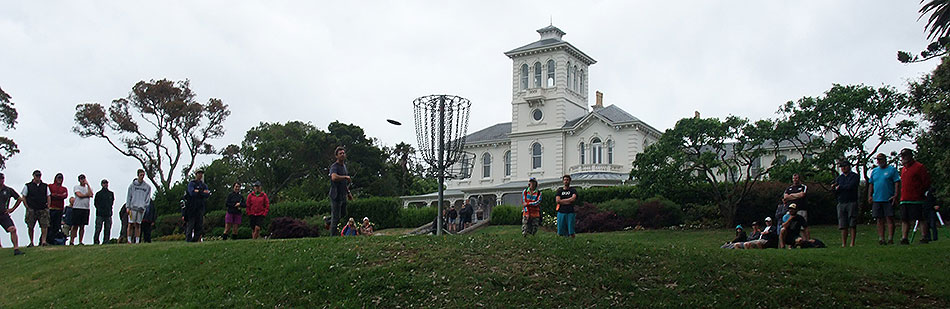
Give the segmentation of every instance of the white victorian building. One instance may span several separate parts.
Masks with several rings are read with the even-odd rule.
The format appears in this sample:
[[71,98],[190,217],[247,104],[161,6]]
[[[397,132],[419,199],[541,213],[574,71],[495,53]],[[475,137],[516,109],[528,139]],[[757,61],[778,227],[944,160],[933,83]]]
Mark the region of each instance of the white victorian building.
[[[468,178],[446,181],[445,200],[458,206],[466,199],[471,199],[474,205],[481,205],[487,210],[498,204],[520,205],[520,194],[532,177],[538,180],[542,188],[554,188],[560,185],[562,175],[571,174],[574,186],[583,187],[620,185],[627,181],[635,156],[660,138],[661,132],[615,105],[604,106],[601,93],[597,91],[595,103],[589,108],[589,67],[597,61],[563,39],[565,32],[552,25],[538,30],[540,40],[504,53],[512,60],[512,80],[511,122],[500,123],[474,132],[466,137],[464,150],[476,154],[473,170]],[[405,205],[434,204],[437,200],[437,193],[401,197]]]

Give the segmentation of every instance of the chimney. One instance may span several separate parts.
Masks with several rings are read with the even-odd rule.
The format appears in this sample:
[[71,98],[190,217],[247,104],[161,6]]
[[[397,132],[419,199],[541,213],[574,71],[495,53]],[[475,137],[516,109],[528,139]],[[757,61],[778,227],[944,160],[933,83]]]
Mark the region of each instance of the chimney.
[[699,111],[695,111],[694,114],[694,118],[698,119],[701,118],[700,112]]
[[602,108],[603,108],[603,93],[599,91],[595,91],[596,98],[596,102],[595,105],[591,106],[593,107],[593,110],[598,110]]

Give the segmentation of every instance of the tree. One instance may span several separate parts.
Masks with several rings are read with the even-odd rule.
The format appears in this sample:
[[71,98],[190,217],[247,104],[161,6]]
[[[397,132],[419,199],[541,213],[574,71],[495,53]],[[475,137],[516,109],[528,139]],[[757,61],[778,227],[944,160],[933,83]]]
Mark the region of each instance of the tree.
[[699,190],[701,184],[706,184],[710,194],[716,203],[727,226],[733,224],[739,203],[751,192],[754,186],[772,167],[759,167],[754,163],[767,153],[774,152],[779,144],[770,141],[773,124],[768,121],[759,121],[752,123],[747,119],[731,116],[723,120],[715,118],[686,118],[679,120],[673,128],[666,131],[656,143],[637,156],[631,176],[638,185],[661,192],[673,187],[690,187],[694,190]]
[[938,196],[945,199],[950,196],[950,184],[943,180],[950,176],[950,148],[946,147],[950,144],[950,58],[944,57],[940,65],[932,72],[911,83],[909,88],[910,102],[915,115],[921,116],[927,124],[916,139],[918,154],[917,159],[925,164],[935,180],[933,186]]
[[844,86],[836,84],[820,97],[804,97],[796,101],[789,101],[777,111],[781,116],[775,126],[774,139],[790,142],[803,156],[807,165],[815,168],[814,173],[830,173],[836,176],[835,161],[846,160],[856,167],[867,182],[870,169],[874,164],[872,159],[886,143],[903,140],[908,140],[917,124],[909,118],[911,110],[906,94],[896,91],[893,87],[885,86],[878,88],[862,85],[852,85]]
[[191,174],[197,156],[201,154],[214,154],[214,149],[208,142],[224,135],[224,122],[230,114],[228,106],[219,99],[211,98],[205,104],[196,101],[188,80],[176,82],[164,79],[138,82],[127,97],[113,100],[108,109],[98,103],[79,104],[76,108],[74,132],[83,137],[97,137],[105,140],[118,152],[139,162],[153,184],[159,191],[168,191],[174,183],[173,177],[177,171],[183,178]]
[[[4,130],[9,130],[14,128],[17,122],[18,114],[11,99],[12,97],[0,88],[0,127]],[[11,139],[5,136],[0,136],[0,170],[5,169],[7,160],[14,155],[19,152],[17,144]]]
[[903,63],[920,62],[947,55],[950,42],[948,35],[950,32],[950,1],[946,0],[932,0],[926,3],[922,0],[921,3],[924,3],[919,11],[920,15],[919,19],[930,13],[927,24],[925,28],[928,33],[927,39],[934,40],[922,51],[917,56],[905,51],[898,51],[898,60]]

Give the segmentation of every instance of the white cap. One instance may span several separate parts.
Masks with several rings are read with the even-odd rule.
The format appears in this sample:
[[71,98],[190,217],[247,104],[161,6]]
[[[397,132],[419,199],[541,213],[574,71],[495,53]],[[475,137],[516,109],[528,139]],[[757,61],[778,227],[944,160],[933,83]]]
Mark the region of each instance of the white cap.
[[763,220],[768,221],[772,221],[771,217],[767,217]]

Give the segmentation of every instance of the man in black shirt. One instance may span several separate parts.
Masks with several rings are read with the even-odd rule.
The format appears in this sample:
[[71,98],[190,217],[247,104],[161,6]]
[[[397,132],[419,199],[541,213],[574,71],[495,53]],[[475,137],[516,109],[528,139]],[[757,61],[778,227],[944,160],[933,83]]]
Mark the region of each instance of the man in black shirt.
[[[801,177],[798,173],[792,175],[792,183],[784,192],[782,200],[784,204],[784,210],[780,213],[776,213],[777,220],[786,214],[789,205],[794,204],[797,206],[798,215],[807,221],[808,219],[808,207],[806,202],[807,186],[801,181]],[[810,230],[805,226],[804,231],[807,240],[810,236]]]
[[112,210],[114,205],[114,193],[108,189],[109,182],[105,178],[101,182],[101,190],[95,193],[94,199],[94,203],[96,210],[94,244],[100,244],[100,232],[103,232],[102,244],[107,244],[110,240],[110,234],[112,226],[112,218],[113,214]]
[[850,246],[854,248],[856,235],[857,205],[859,182],[859,176],[851,171],[851,166],[850,162],[842,160],[838,162],[838,166],[841,172],[837,177],[832,185],[832,190],[837,194],[837,202],[838,226],[841,233],[842,247],[848,246],[848,233],[850,230],[851,236]]
[[577,198],[577,192],[574,188],[570,186],[571,182],[571,176],[569,175],[562,176],[563,187],[557,189],[555,194],[556,198],[557,224],[557,232],[559,236],[569,236],[572,238],[576,237],[574,228],[575,218],[574,204]]
[[338,230],[338,226],[340,219],[346,216],[346,209],[348,201],[353,198],[349,190],[349,186],[352,182],[352,177],[348,175],[347,169],[345,165],[346,155],[346,149],[341,146],[336,148],[334,153],[336,160],[329,168],[329,175],[331,179],[331,183],[329,195],[331,205],[330,236],[339,236]]
[[241,223],[242,216],[242,212],[239,208],[245,207],[245,198],[240,192],[241,186],[238,182],[232,185],[232,190],[227,197],[226,202],[226,211],[224,232],[222,238],[226,241],[229,237],[229,232],[232,239],[236,239],[238,231],[238,227]]
[[9,204],[11,198],[18,200],[17,205],[19,204],[19,199],[20,197],[15,190],[9,187],[5,186],[4,182],[5,178],[4,174],[0,173],[0,226],[10,234],[11,243],[12,243],[14,251],[14,255],[19,255],[24,254],[19,250],[18,243],[17,232],[12,219],[9,214],[12,213],[12,209],[8,210]]
[[797,214],[797,205],[792,203],[789,207],[790,218],[782,224],[782,228],[780,238],[780,248],[790,248],[795,245],[795,240],[801,236],[804,240],[808,240],[809,236],[806,234],[802,235],[801,230],[808,227],[807,220]]

